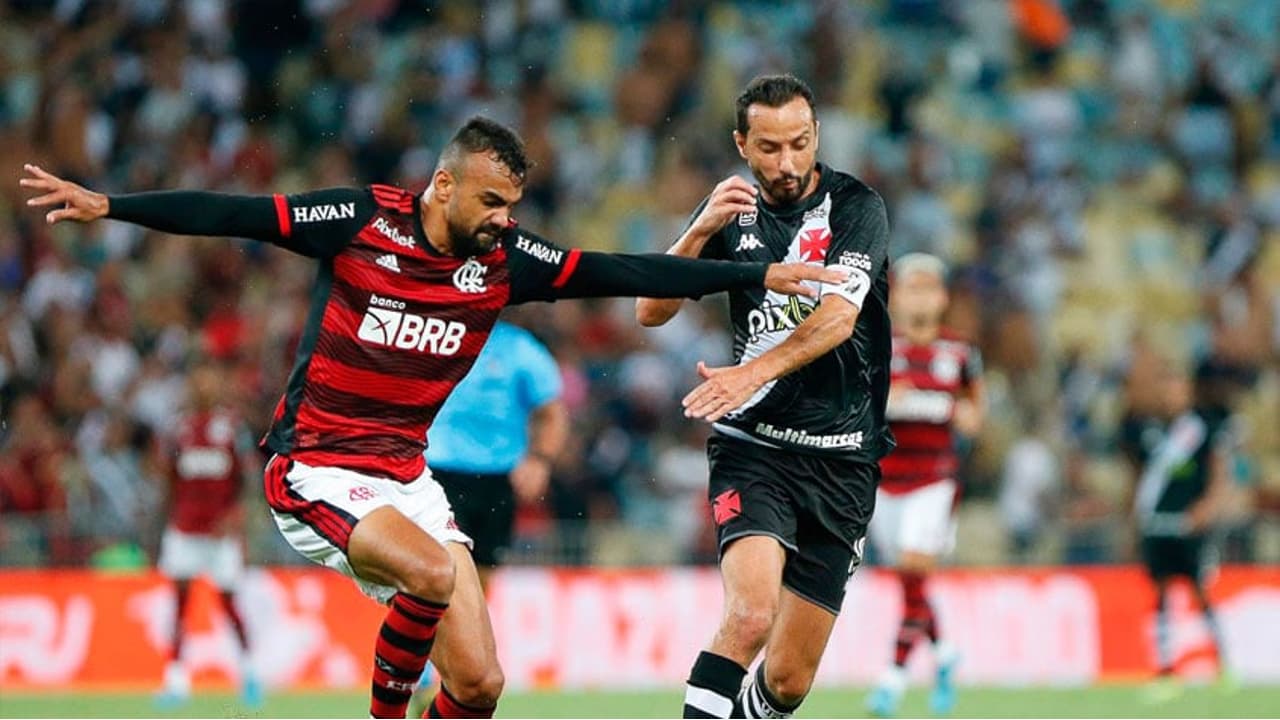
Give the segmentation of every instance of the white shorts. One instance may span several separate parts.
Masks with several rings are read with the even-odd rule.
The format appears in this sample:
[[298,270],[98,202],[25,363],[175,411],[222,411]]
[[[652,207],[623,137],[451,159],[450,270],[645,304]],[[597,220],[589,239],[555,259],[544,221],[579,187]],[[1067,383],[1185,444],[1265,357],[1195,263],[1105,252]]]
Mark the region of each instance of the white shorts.
[[392,506],[440,543],[456,542],[472,547],[472,540],[457,527],[451,507],[443,490],[426,468],[416,480],[404,483],[334,467],[313,467],[275,455],[266,466],[264,483],[267,499],[275,522],[288,543],[308,559],[351,577],[366,595],[384,604],[397,592],[395,588],[367,581],[356,575],[347,558],[347,541],[357,522],[372,511],[385,506]]
[[189,580],[206,574],[218,588],[224,591],[234,591],[244,569],[242,545],[236,537],[185,533],[173,527],[167,527],[162,538],[158,567],[161,573],[174,580]]
[[938,557],[946,555],[955,548],[956,524],[952,510],[957,488],[955,480],[945,479],[902,494],[892,494],[877,489],[876,506],[870,523],[869,534],[885,564],[895,564],[901,552],[912,552]]

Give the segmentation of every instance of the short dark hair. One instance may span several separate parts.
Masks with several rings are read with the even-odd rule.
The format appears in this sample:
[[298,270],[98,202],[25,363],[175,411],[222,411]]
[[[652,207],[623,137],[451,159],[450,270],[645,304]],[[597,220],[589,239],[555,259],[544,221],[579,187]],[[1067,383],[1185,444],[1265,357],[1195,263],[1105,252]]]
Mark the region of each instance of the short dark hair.
[[797,97],[802,97],[808,104],[816,119],[813,92],[806,83],[793,75],[789,74],[764,75],[758,76],[751,81],[736,100],[736,115],[737,131],[743,135],[747,134],[749,127],[747,116],[749,107],[754,104],[761,104],[775,108],[783,106]]
[[493,156],[504,165],[521,185],[525,181],[529,164],[523,141],[515,131],[491,119],[481,116],[473,116],[455,133],[440,155],[440,166],[454,166],[464,154],[488,154]]

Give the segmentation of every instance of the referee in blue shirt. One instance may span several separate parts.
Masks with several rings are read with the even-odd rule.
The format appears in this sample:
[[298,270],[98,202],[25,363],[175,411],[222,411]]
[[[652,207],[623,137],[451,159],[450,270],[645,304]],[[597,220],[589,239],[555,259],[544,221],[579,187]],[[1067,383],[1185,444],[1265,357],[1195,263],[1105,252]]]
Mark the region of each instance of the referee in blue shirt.
[[446,402],[428,434],[427,461],[434,478],[444,487],[460,528],[475,541],[473,555],[483,587],[487,590],[490,575],[511,543],[517,502],[533,502],[546,494],[552,463],[567,441],[568,413],[561,399],[562,385],[558,366],[548,350],[527,330],[500,320],[471,370]]

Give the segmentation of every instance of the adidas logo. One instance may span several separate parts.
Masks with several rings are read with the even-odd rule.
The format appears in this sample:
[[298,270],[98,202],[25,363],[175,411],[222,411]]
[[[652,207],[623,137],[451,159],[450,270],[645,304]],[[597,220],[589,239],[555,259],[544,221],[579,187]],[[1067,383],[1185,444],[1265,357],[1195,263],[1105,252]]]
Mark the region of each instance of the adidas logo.
[[387,254],[379,257],[375,263],[389,270],[397,273],[401,273],[398,263],[397,257],[393,254]]

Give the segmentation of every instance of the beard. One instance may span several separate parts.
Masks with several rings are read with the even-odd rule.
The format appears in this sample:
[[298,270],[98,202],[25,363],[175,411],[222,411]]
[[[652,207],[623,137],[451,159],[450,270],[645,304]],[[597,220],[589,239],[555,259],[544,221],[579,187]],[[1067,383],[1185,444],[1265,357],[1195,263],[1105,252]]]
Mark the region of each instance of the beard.
[[488,224],[482,225],[474,229],[468,229],[449,222],[448,230],[452,254],[457,257],[469,257],[486,254],[495,247],[501,235],[502,228]]
[[[772,201],[783,205],[793,203],[799,200],[811,184],[813,177],[814,169],[812,166],[804,175],[784,174],[772,180],[767,179],[761,172],[752,167],[753,175]],[[795,181],[789,186],[788,181]]]

